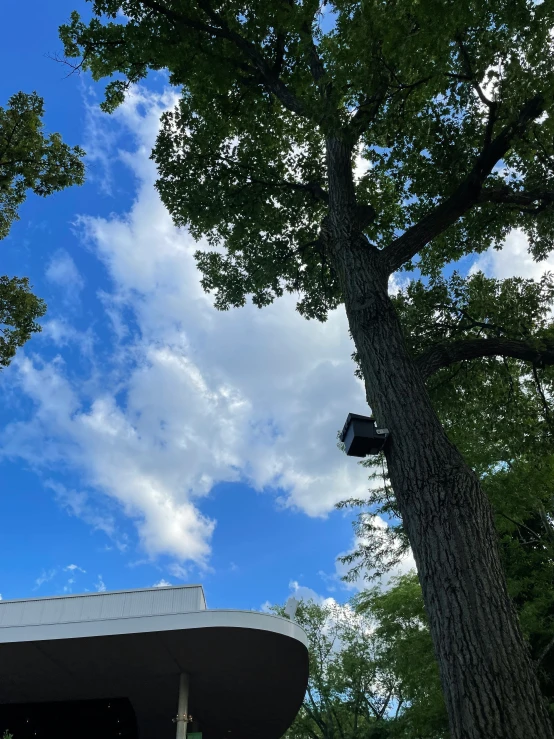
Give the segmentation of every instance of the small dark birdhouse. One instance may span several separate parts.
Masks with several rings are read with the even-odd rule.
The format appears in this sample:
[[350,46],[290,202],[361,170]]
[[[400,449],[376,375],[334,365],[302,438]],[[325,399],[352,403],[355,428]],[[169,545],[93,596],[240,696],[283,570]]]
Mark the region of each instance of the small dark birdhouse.
[[345,445],[347,455],[351,456],[362,457],[373,454],[377,454],[382,451],[389,435],[388,429],[377,429],[374,418],[351,413],[347,417],[346,422],[339,438]]

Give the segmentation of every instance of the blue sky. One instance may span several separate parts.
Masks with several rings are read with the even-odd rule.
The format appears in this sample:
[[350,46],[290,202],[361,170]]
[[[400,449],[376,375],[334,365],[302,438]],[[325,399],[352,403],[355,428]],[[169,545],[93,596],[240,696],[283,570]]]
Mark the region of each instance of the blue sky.
[[[337,500],[365,494],[368,479],[363,469],[336,449],[336,435],[348,412],[366,412],[363,389],[354,376],[346,320],[341,308],[324,325],[305,321],[294,311],[294,298],[286,297],[263,311],[251,307],[219,314],[201,289],[192,254],[197,247],[185,230],[176,231],[154,191],[155,172],[148,158],[161,112],[175,103],[174,91],[166,89],[163,74],[151,78],[111,117],[98,111],[101,89],[85,76],[67,76],[67,70],[49,58],[62,50],[56,30],[73,9],[88,10],[83,0],[29,0],[24,7],[10,0],[2,5],[5,34],[0,52],[5,73],[0,80],[0,106],[16,91],[36,91],[45,98],[47,131],[60,131],[69,144],[80,144],[87,152],[87,184],[46,199],[29,198],[9,237],[1,243],[1,274],[30,276],[35,292],[49,303],[42,334],[33,338],[0,378],[0,594],[5,598],[151,586],[157,583],[203,582],[210,607],[258,609],[265,603],[283,602],[291,591],[344,600],[352,594],[341,582],[336,557],[354,546],[350,517],[334,510]],[[489,274],[536,276],[551,265],[534,265],[527,255],[522,235],[511,235],[504,251],[482,255],[477,264]]]

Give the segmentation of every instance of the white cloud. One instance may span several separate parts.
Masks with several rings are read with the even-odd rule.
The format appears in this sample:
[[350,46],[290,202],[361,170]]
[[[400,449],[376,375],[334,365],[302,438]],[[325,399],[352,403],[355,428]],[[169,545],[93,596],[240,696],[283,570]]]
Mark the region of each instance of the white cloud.
[[98,579],[94,586],[96,588],[97,592],[105,592],[106,590],[106,586],[103,580],[102,575],[98,575]]
[[54,578],[57,573],[57,569],[51,569],[47,571],[43,570],[42,574],[35,580],[35,590],[41,587],[45,583],[50,581]]
[[539,280],[546,271],[554,271],[554,254],[546,260],[538,262],[533,259],[528,250],[528,241],[526,236],[522,231],[513,230],[507,237],[501,250],[489,249],[475,260],[470,270],[470,275],[480,270],[488,276],[502,279],[517,276]]
[[91,358],[93,353],[95,338],[91,327],[84,332],[79,331],[72,326],[63,318],[51,318],[43,323],[40,338],[52,343],[57,347],[66,347],[72,344],[76,344],[84,356]]
[[166,580],[163,578],[156,583],[152,586],[158,588],[171,586],[171,583]]
[[[51,480],[46,480],[46,486],[54,491],[56,499],[61,507],[65,508],[68,514],[79,518],[89,525],[96,531],[102,531],[113,540],[119,550],[124,551],[127,547],[127,536],[119,531],[116,525],[113,513],[102,509],[102,500],[97,495],[91,503],[91,496],[85,492],[68,489],[64,486]],[[46,452],[45,459],[56,456],[57,452]]]
[[[175,558],[173,577],[187,578],[181,563],[190,560],[204,566],[208,560],[215,521],[202,514],[202,499],[220,481],[245,481],[258,491],[273,490],[281,506],[296,508],[313,517],[327,514],[338,500],[365,493],[368,473],[336,448],[336,436],[348,412],[366,412],[364,393],[350,358],[353,349],[343,309],[332,312],[326,324],[305,321],[296,311],[292,295],[261,311],[252,306],[223,313],[214,311],[211,298],[203,293],[192,254],[198,246],[185,231],[174,228],[152,185],[156,174],[148,157],[160,114],[168,99],[136,93],[116,116],[136,142],[136,151],[118,154],[137,175],[138,193],[130,212],[107,218],[84,216],[79,221],[91,249],[105,265],[114,289],[101,297],[114,331],[113,364],[97,377],[71,379],[61,356],[48,363],[23,354],[12,364],[10,378],[35,403],[32,419],[10,423],[2,437],[3,455],[22,458],[38,469],[63,464],[80,473],[84,492],[62,490],[57,494],[69,511],[117,539],[114,518],[100,513],[98,499],[109,499],[134,520],[144,550],[151,558],[164,553]],[[139,329],[132,333],[124,316],[131,312]]]
[[188,570],[179,563],[175,562],[170,564],[168,569],[173,576],[178,579],[183,581],[188,579],[189,575]]
[[64,293],[66,302],[70,303],[74,303],[78,301],[80,293],[84,286],[84,281],[73,259],[67,251],[60,249],[52,256],[45,273],[47,280],[61,289]]
[[299,601],[303,601],[307,602],[312,601],[317,604],[332,607],[337,605],[335,598],[323,596],[311,588],[300,584],[298,580],[291,579],[288,584],[289,595],[285,597],[282,603],[273,603],[267,600],[260,606],[260,611],[267,613],[273,613],[272,606],[279,605],[285,605],[288,597],[293,596]]
[[64,568],[64,571],[76,572],[77,571],[86,574],[86,570],[85,570],[78,566],[74,564],[71,564]]
[[289,590],[292,595],[299,600],[308,601],[313,601],[319,605],[332,606],[336,604],[336,600],[334,598],[321,595],[314,590],[306,586],[301,585],[298,581],[292,579],[289,583]]

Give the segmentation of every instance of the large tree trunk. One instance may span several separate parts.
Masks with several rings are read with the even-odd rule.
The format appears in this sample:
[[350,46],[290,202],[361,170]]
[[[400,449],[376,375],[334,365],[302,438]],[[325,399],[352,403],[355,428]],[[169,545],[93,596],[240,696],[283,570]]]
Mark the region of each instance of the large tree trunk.
[[510,600],[498,553],[495,528],[491,508],[476,476],[447,437],[432,406],[423,378],[407,352],[400,323],[387,292],[388,276],[380,265],[379,253],[358,231],[349,178],[350,159],[349,150],[336,141],[328,143],[328,164],[330,191],[330,214],[324,229],[328,249],[342,287],[348,319],[364,377],[368,402],[380,426],[390,429],[391,435],[386,454],[391,481],[418,568],[444,692],[452,739],[552,739],[554,734],[513,605]]

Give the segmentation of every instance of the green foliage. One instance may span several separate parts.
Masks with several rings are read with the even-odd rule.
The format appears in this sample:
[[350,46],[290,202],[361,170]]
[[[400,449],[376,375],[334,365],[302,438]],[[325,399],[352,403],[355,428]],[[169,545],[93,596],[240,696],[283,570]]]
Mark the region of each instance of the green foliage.
[[[68,58],[79,58],[95,79],[110,78],[103,108],[109,112],[122,102],[129,85],[145,78],[149,70],[168,69],[170,83],[182,92],[176,110],[165,114],[153,157],[159,167],[158,191],[177,224],[187,224],[196,237],[205,236],[214,250],[197,254],[205,289],[215,292],[218,308],[243,305],[249,294],[262,307],[287,290],[300,293],[299,310],[307,316],[321,319],[342,300],[336,277],[317,235],[327,210],[325,191],[330,186],[324,139],[336,135],[361,153],[372,168],[355,185],[357,203],[373,207],[376,217],[364,227],[367,237],[381,249],[429,212],[442,199],[449,197],[480,156],[484,145],[503,129],[511,131],[523,108],[532,102],[538,112],[520,135],[515,135],[503,162],[484,179],[488,190],[509,187],[516,193],[553,190],[554,115],[539,116],[553,109],[554,57],[549,28],[554,24],[554,5],[527,0],[456,3],[446,0],[383,2],[368,0],[303,1],[270,3],[260,0],[214,4],[201,0],[168,1],[90,0],[94,17],[87,25],[76,12],[60,31]],[[500,244],[510,229],[517,226],[530,237],[532,253],[541,258],[550,250],[554,233],[552,204],[530,201],[526,206],[484,197],[421,251],[418,265],[423,273],[437,277],[445,262]],[[333,22],[325,21],[324,13],[332,13]]]
[[35,321],[46,313],[46,305],[43,300],[35,296],[30,289],[28,278],[23,278],[0,276],[0,367],[5,367],[9,365],[18,347],[22,346],[30,337],[32,333],[41,331],[41,326]]
[[[36,93],[28,94],[20,92],[10,97],[7,108],[0,107],[0,240],[7,237],[14,221],[18,219],[18,212],[29,191],[44,197],[74,184],[82,184],[84,178],[83,151],[78,147],[70,147],[64,143],[58,133],[45,136],[43,129],[44,103]],[[0,276],[0,369],[9,365],[18,347],[22,346],[34,333],[42,330],[36,320],[45,314],[46,308],[44,301],[33,294],[30,289],[28,278]]]
[[378,729],[389,720],[389,714],[395,699],[395,686],[389,674],[378,667],[377,644],[371,633],[372,625],[365,616],[357,617],[349,607],[341,607],[334,604],[319,605],[310,601],[300,603],[294,620],[306,631],[309,642],[310,676],[304,703],[295,721],[286,734],[288,739],[303,739],[307,737],[327,739],[337,735],[349,739],[355,739],[368,736],[379,736]]
[[[345,579],[352,582],[363,576],[368,582],[378,579],[398,565],[409,550],[409,543],[403,528],[395,497],[389,482],[383,454],[374,459],[364,460],[361,464],[369,470],[369,480],[370,484],[367,498],[363,499],[350,498],[340,502],[335,506],[339,509],[363,509],[356,517],[353,522],[356,545],[354,549],[338,559],[343,563],[350,566]],[[383,526],[383,520],[391,519],[391,525]]]
[[393,579],[391,587],[385,591],[376,588],[360,593],[355,599],[356,611],[374,619],[376,623],[374,635],[380,645],[380,662],[388,668],[402,687],[402,696],[406,704],[399,718],[398,736],[417,737],[431,736],[444,737],[448,735],[447,717],[441,690],[438,668],[428,627],[421,589],[415,572]]
[[[438,674],[425,624],[421,592],[412,575],[399,580],[391,591],[381,594],[376,591],[356,603],[356,612],[350,605],[340,606],[333,602],[320,605],[312,601],[300,603],[295,619],[307,634],[309,643],[310,675],[308,688],[302,708],[286,735],[287,739],[331,739],[338,736],[342,739],[408,739],[415,736],[425,739],[441,739],[446,736],[444,727],[446,718],[440,690],[437,696]],[[283,609],[277,606],[274,611],[282,615]]]
[[18,209],[25,200],[28,189],[40,196],[47,196],[74,184],[82,184],[84,178],[83,151],[78,147],[70,147],[63,143],[60,135],[56,133],[45,136],[43,130],[44,103],[36,93],[28,94],[20,92],[11,97],[7,108],[0,107],[0,239],[5,238],[8,234],[12,224],[18,217]]
[[[428,384],[436,409],[447,431],[473,468],[481,475],[489,474],[501,464],[510,464],[525,454],[540,456],[552,452],[552,425],[547,400],[553,389],[554,374],[550,366],[542,366],[538,357],[535,363],[494,356],[479,358],[456,364],[441,371],[429,379]],[[420,281],[412,282],[405,291],[396,296],[395,302],[410,349],[415,356],[422,355],[432,345],[449,346],[462,339],[499,337],[507,339],[522,340],[539,352],[554,335],[551,314],[554,304],[554,281],[548,273],[538,282],[520,278],[502,280],[490,279],[479,273],[464,279],[455,272],[450,279],[438,278],[425,285]]]

